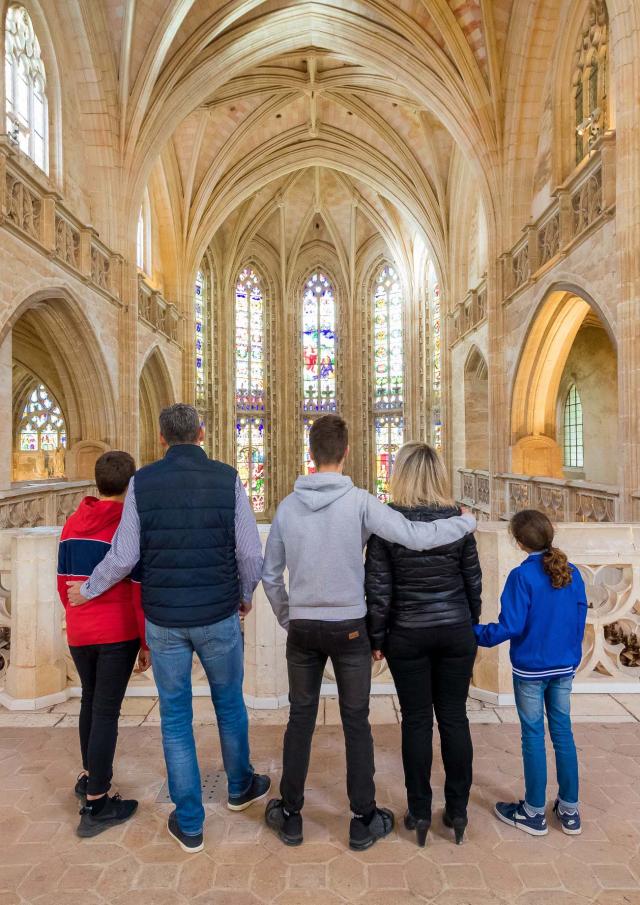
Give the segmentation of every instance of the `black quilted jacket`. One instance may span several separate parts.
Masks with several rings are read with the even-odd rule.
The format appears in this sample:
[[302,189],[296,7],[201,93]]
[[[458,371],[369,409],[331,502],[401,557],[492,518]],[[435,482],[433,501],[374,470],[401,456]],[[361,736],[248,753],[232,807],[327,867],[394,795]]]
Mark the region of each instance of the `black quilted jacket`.
[[[482,575],[474,535],[468,535],[460,541],[439,548],[417,553],[397,544],[389,543],[374,535],[368,542],[366,558],[366,589],[369,633],[373,649],[383,649],[386,633],[393,626],[411,629],[479,622],[481,606]],[[411,508],[393,506],[410,520],[429,521],[461,514],[457,508],[440,509],[423,507]]]

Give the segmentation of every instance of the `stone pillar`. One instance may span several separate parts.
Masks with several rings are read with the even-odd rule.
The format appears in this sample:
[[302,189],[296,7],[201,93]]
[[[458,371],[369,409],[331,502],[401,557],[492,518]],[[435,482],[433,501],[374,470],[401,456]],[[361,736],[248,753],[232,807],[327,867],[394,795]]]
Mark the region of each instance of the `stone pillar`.
[[[119,394],[120,398],[117,446],[137,458],[139,453],[139,392],[138,369],[138,276],[135,264],[127,264],[124,268],[123,288],[125,295],[119,314],[118,334],[119,338]],[[131,260],[135,260],[135,248]]]
[[13,413],[12,409],[13,401],[12,374],[12,333],[10,329],[0,345],[0,491],[10,489],[12,480],[14,440],[13,435]]
[[[510,539],[505,522],[481,522],[476,535],[483,574],[482,623],[497,622],[500,610],[500,596],[509,572],[522,561],[523,555]],[[503,704],[510,703],[513,692],[512,677],[509,655],[509,643],[492,648],[479,648],[472,679],[472,696]]]
[[66,679],[62,626],[63,609],[57,593],[56,578],[56,563],[59,528],[13,529],[2,534],[10,539],[11,561],[11,636],[10,659],[2,703],[12,709],[33,709],[65,699]]
[[[245,672],[244,691],[248,706],[255,709],[274,708],[286,705],[288,698],[288,683],[286,663],[286,632],[278,625],[261,583],[255,592],[252,612],[245,620],[244,636],[245,646]],[[266,543],[270,525],[260,525],[259,529],[263,548]]]

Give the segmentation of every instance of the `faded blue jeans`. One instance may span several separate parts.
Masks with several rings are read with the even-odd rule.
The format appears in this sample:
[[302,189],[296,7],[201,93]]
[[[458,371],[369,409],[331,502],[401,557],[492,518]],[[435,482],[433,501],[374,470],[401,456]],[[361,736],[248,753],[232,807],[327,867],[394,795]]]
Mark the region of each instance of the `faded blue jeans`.
[[201,627],[183,628],[165,628],[146,622],[146,640],[151,651],[153,672],[159,696],[162,738],[171,799],[175,805],[178,824],[184,834],[196,835],[202,831],[205,815],[202,802],[201,781],[193,730],[192,686],[191,675],[194,651],[198,657],[206,673],[217,718],[224,768],[227,775],[229,795],[242,795],[251,785],[254,772],[250,762],[247,713],[242,693],[243,677],[243,647],[238,613],[219,622]]
[[547,771],[544,716],[546,711],[550,734],[555,753],[556,769],[559,788],[558,797],[561,806],[568,811],[577,809],[579,787],[577,754],[573,736],[570,712],[570,697],[572,685],[572,677],[538,680],[523,680],[514,676],[513,680],[516,705],[521,724],[525,785],[525,802],[532,810],[543,814],[546,801]]

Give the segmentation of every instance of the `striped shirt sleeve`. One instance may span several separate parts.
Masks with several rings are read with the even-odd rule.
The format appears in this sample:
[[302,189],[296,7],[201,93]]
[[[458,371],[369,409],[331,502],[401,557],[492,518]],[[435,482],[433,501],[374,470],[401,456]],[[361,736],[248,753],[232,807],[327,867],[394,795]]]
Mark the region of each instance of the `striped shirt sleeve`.
[[236,478],[235,493],[235,535],[236,557],[241,590],[241,600],[247,602],[251,601],[255,589],[261,578],[263,559],[261,542],[255,518],[246,492],[239,476]]

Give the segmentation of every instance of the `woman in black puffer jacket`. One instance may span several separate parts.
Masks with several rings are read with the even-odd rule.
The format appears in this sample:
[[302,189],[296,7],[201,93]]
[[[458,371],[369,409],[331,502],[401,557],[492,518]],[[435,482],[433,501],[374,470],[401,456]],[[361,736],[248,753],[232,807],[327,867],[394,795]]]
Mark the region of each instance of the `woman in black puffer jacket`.
[[[375,660],[386,657],[393,676],[402,712],[402,753],[408,801],[405,827],[416,830],[418,845],[424,845],[431,820],[432,792],[430,782],[432,754],[433,710],[437,717],[446,778],[444,824],[454,829],[456,841],[461,843],[467,823],[467,807],[472,779],[473,750],[466,708],[466,703],[477,647],[472,625],[479,622],[481,606],[481,570],[474,536],[469,534],[461,541],[420,553],[373,537],[368,542],[366,561],[366,586],[369,633]],[[450,499],[447,473],[436,452],[428,444],[413,442],[403,446],[397,456],[391,481],[392,504],[409,519],[427,521],[461,514]]]

